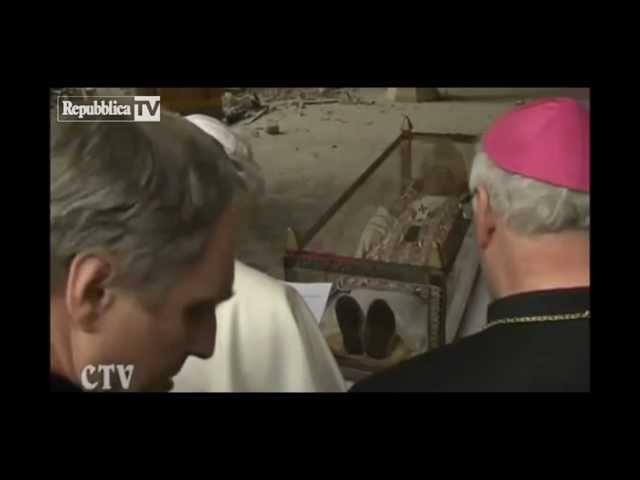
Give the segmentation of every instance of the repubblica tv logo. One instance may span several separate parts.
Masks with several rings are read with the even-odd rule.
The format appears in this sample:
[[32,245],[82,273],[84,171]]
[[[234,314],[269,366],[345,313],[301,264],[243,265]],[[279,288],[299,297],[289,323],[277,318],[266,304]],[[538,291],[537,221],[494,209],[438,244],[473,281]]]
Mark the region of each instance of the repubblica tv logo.
[[86,97],[78,96],[57,96],[57,121],[62,122],[160,122],[160,96],[90,96]]

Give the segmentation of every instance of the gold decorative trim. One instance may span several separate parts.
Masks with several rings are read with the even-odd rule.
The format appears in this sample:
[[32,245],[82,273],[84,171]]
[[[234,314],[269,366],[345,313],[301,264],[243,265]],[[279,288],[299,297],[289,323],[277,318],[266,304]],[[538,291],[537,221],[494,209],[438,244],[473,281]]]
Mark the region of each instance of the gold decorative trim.
[[590,318],[590,310],[584,311],[586,312],[569,314],[548,315],[521,317],[507,318],[494,321],[488,324],[485,328],[486,329],[496,325],[503,324],[526,323],[546,322],[585,319]]

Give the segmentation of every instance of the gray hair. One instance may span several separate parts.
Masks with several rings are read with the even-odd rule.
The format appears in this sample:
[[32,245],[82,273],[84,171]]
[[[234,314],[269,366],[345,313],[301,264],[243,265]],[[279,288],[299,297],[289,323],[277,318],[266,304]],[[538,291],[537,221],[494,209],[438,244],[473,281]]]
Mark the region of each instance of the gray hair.
[[212,227],[231,201],[239,181],[222,147],[217,141],[178,115],[162,110],[160,122],[138,123],[59,123],[52,116],[50,153],[51,169],[50,192],[51,276],[52,289],[60,285],[73,258],[80,253],[97,249],[108,252],[118,259],[117,269],[112,280],[112,285],[143,286],[141,293],[156,297],[180,271],[195,262],[201,255]]
[[487,190],[491,206],[511,228],[522,234],[535,234],[554,233],[569,230],[590,230],[590,219],[589,194],[555,186],[516,174],[509,173],[498,167],[480,147],[475,155],[470,176],[469,187],[471,192],[481,185]]

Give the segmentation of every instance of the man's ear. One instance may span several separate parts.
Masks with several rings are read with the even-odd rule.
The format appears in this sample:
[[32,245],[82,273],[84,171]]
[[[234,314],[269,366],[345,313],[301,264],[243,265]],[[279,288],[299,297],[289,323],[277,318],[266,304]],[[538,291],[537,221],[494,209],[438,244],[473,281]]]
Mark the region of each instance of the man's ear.
[[484,187],[480,186],[477,190],[476,194],[473,200],[474,204],[474,223],[478,245],[481,250],[485,250],[488,246],[495,232],[496,226],[496,220],[495,213],[490,203],[488,192]]
[[65,300],[67,309],[74,325],[87,333],[94,332],[98,328],[97,321],[105,310],[113,302],[113,291],[107,288],[108,280],[112,277],[114,270],[113,259],[101,252],[92,252],[78,255],[73,259],[69,269]]

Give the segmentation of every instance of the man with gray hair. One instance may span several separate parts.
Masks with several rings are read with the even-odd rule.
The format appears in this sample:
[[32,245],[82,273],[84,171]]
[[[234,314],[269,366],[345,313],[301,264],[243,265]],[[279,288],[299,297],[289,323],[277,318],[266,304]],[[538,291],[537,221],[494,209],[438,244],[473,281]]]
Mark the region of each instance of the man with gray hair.
[[52,115],[50,153],[51,171],[50,194],[51,283],[50,292],[50,369],[52,390],[167,391],[172,388],[172,378],[190,355],[208,359],[213,353],[216,327],[215,307],[231,297],[234,266],[234,193],[242,183],[220,144],[197,127],[178,115],[163,110],[160,122],[138,123],[59,123]]
[[481,256],[483,273],[494,299],[488,308],[486,330],[431,352],[416,357],[390,370],[357,384],[351,391],[588,391],[590,387],[590,238],[589,192],[590,188],[590,124],[588,111],[576,101],[566,98],[540,100],[508,112],[489,129],[474,160],[469,183],[473,205],[473,226]]
[[[299,293],[288,285],[236,260],[234,272],[234,297],[217,308],[215,313],[219,323],[216,340],[216,354],[208,359],[190,357],[175,378],[173,392],[345,392],[344,381],[337,364],[323,337],[316,320]],[[242,217],[250,222],[253,203],[259,201],[265,190],[265,180],[260,167],[253,159],[250,142],[215,118],[200,113],[185,117],[219,142],[248,186],[247,193],[239,203],[245,212]]]

